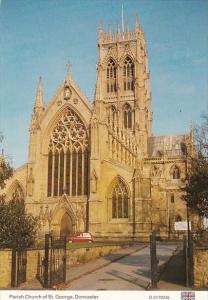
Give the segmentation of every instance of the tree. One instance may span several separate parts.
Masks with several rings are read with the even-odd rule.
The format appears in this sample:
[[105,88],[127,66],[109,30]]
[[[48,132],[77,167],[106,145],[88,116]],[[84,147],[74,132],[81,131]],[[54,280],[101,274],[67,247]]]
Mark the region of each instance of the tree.
[[196,127],[194,131],[195,153],[194,157],[188,157],[189,161],[190,167],[188,174],[188,181],[187,185],[184,189],[186,193],[183,198],[187,203],[188,207],[193,211],[198,213],[200,216],[208,218],[208,116],[204,116],[204,121],[201,125]]
[[193,211],[197,212],[200,216],[208,218],[208,162],[206,158],[199,153],[197,158],[196,159],[192,159],[192,163],[191,172],[189,178],[188,183],[185,189],[186,194],[184,196],[185,201],[186,201],[189,208]]
[[[15,243],[20,246],[27,247],[33,244],[35,240],[36,232],[38,228],[38,219],[30,214],[27,213],[25,206],[24,199],[17,199],[15,192],[12,200],[11,198],[9,202],[5,200],[5,195],[3,194],[0,195],[0,247],[11,247]],[[0,157],[0,190],[3,190],[6,184],[6,180],[10,178],[13,173],[13,169],[3,154]],[[2,140],[2,135],[0,132],[0,143]]]
[[22,247],[28,247],[32,245],[35,241],[36,233],[38,226],[38,218],[31,215],[26,212],[24,201],[20,201],[15,199],[13,199],[8,202],[6,202],[4,198],[0,198],[0,247],[10,247],[15,244]]
[[[0,187],[2,190],[5,186],[5,181],[10,178],[13,174],[13,169],[10,165],[8,161],[6,159],[2,153],[0,156]],[[3,140],[3,135],[0,131],[0,144]]]

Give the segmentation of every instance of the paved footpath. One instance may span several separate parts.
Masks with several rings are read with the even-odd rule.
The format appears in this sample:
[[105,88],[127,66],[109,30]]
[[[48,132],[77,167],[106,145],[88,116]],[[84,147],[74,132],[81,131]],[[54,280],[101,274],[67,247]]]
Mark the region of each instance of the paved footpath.
[[[122,248],[104,257],[93,260],[83,264],[72,266],[68,269],[67,268],[66,279],[66,283],[68,283],[81,277],[97,270],[117,260],[143,248],[147,246],[143,243],[137,243],[139,244],[130,247]],[[22,284],[19,288],[19,289],[30,290],[38,290],[43,289],[40,283],[37,279],[35,279]],[[59,289],[65,289],[65,285],[61,286],[59,286]]]
[[[91,262],[94,266],[90,272],[89,263],[79,267],[83,273],[77,274],[77,280],[75,275],[77,267],[71,268],[71,275],[70,273],[70,269],[67,277],[68,284],[62,287],[64,290],[147,290],[150,286],[150,251],[149,246],[144,246],[138,244],[127,249],[123,249],[118,252],[104,258],[95,260],[96,261]],[[168,262],[168,261],[173,254],[177,247],[177,245],[172,243],[162,242],[164,243],[157,243],[157,256],[159,260],[159,266],[161,266]],[[124,257],[120,256],[121,252],[123,252]],[[113,260],[113,255],[114,257],[117,260]]]
[[[66,284],[54,288],[66,290],[146,290],[150,285],[150,249],[148,245],[143,243],[139,243],[130,247],[121,249],[109,255],[102,258],[99,258],[84,264],[71,267],[67,270]],[[177,243],[161,242],[157,242],[157,254],[159,261],[159,266],[163,265],[168,262],[170,258],[173,254],[177,247]],[[18,289],[31,290],[36,290],[43,289],[38,280],[35,279],[22,285]]]

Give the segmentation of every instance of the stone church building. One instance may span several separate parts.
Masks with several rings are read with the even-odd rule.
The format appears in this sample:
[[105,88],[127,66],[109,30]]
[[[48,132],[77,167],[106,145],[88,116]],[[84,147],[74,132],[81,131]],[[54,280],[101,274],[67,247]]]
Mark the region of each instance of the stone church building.
[[162,237],[174,232],[174,221],[186,220],[186,206],[181,198],[182,194],[181,187],[185,186],[186,172],[186,158],[187,148],[190,144],[191,134],[171,136],[154,136],[152,132],[152,119],[150,81],[150,73],[148,67],[148,57],[144,34],[136,18],[134,32],[127,25],[123,33],[119,28],[114,32],[105,32],[100,24],[98,39],[98,55],[96,88],[93,102],[89,101],[71,77],[69,66],[65,79],[48,105],[44,105],[42,84],[40,79],[31,119],[28,162],[15,170],[13,178],[8,181],[6,191],[7,199],[18,197],[24,200],[28,211],[40,218],[41,226],[39,236],[50,231],[56,234],[67,235],[78,232],[89,231],[96,237],[111,238],[130,238],[135,237],[141,239],[147,238],[152,230],[156,230]]

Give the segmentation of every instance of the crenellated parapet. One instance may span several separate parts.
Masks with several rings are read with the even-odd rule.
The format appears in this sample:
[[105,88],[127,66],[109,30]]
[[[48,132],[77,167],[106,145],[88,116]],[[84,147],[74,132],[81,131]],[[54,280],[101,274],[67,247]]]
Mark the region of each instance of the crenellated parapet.
[[125,42],[129,40],[135,40],[139,39],[145,44],[144,32],[142,30],[140,24],[139,26],[138,18],[136,18],[135,21],[134,31],[131,31],[128,22],[125,26],[125,28],[120,29],[120,24],[118,24],[116,29],[115,32],[112,32],[112,29],[110,25],[109,28],[107,32],[104,32],[103,27],[101,22],[99,26],[98,43],[101,44],[105,44],[119,42]]

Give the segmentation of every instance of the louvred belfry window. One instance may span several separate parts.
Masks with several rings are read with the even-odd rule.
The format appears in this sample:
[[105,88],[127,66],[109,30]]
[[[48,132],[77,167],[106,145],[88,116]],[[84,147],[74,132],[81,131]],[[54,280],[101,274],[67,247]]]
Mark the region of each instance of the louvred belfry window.
[[124,86],[124,91],[134,90],[134,65],[130,57],[126,57],[126,58],[124,62],[123,70]]
[[88,191],[88,175],[89,157],[88,136],[86,128],[84,124],[78,115],[74,111],[69,108],[67,108],[51,134],[48,152],[48,197],[55,196],[62,196],[64,193],[71,196],[87,195]]
[[117,91],[117,82],[116,84],[117,76],[117,69],[114,61],[112,60],[114,59],[110,59],[107,66],[107,93],[112,93]]

